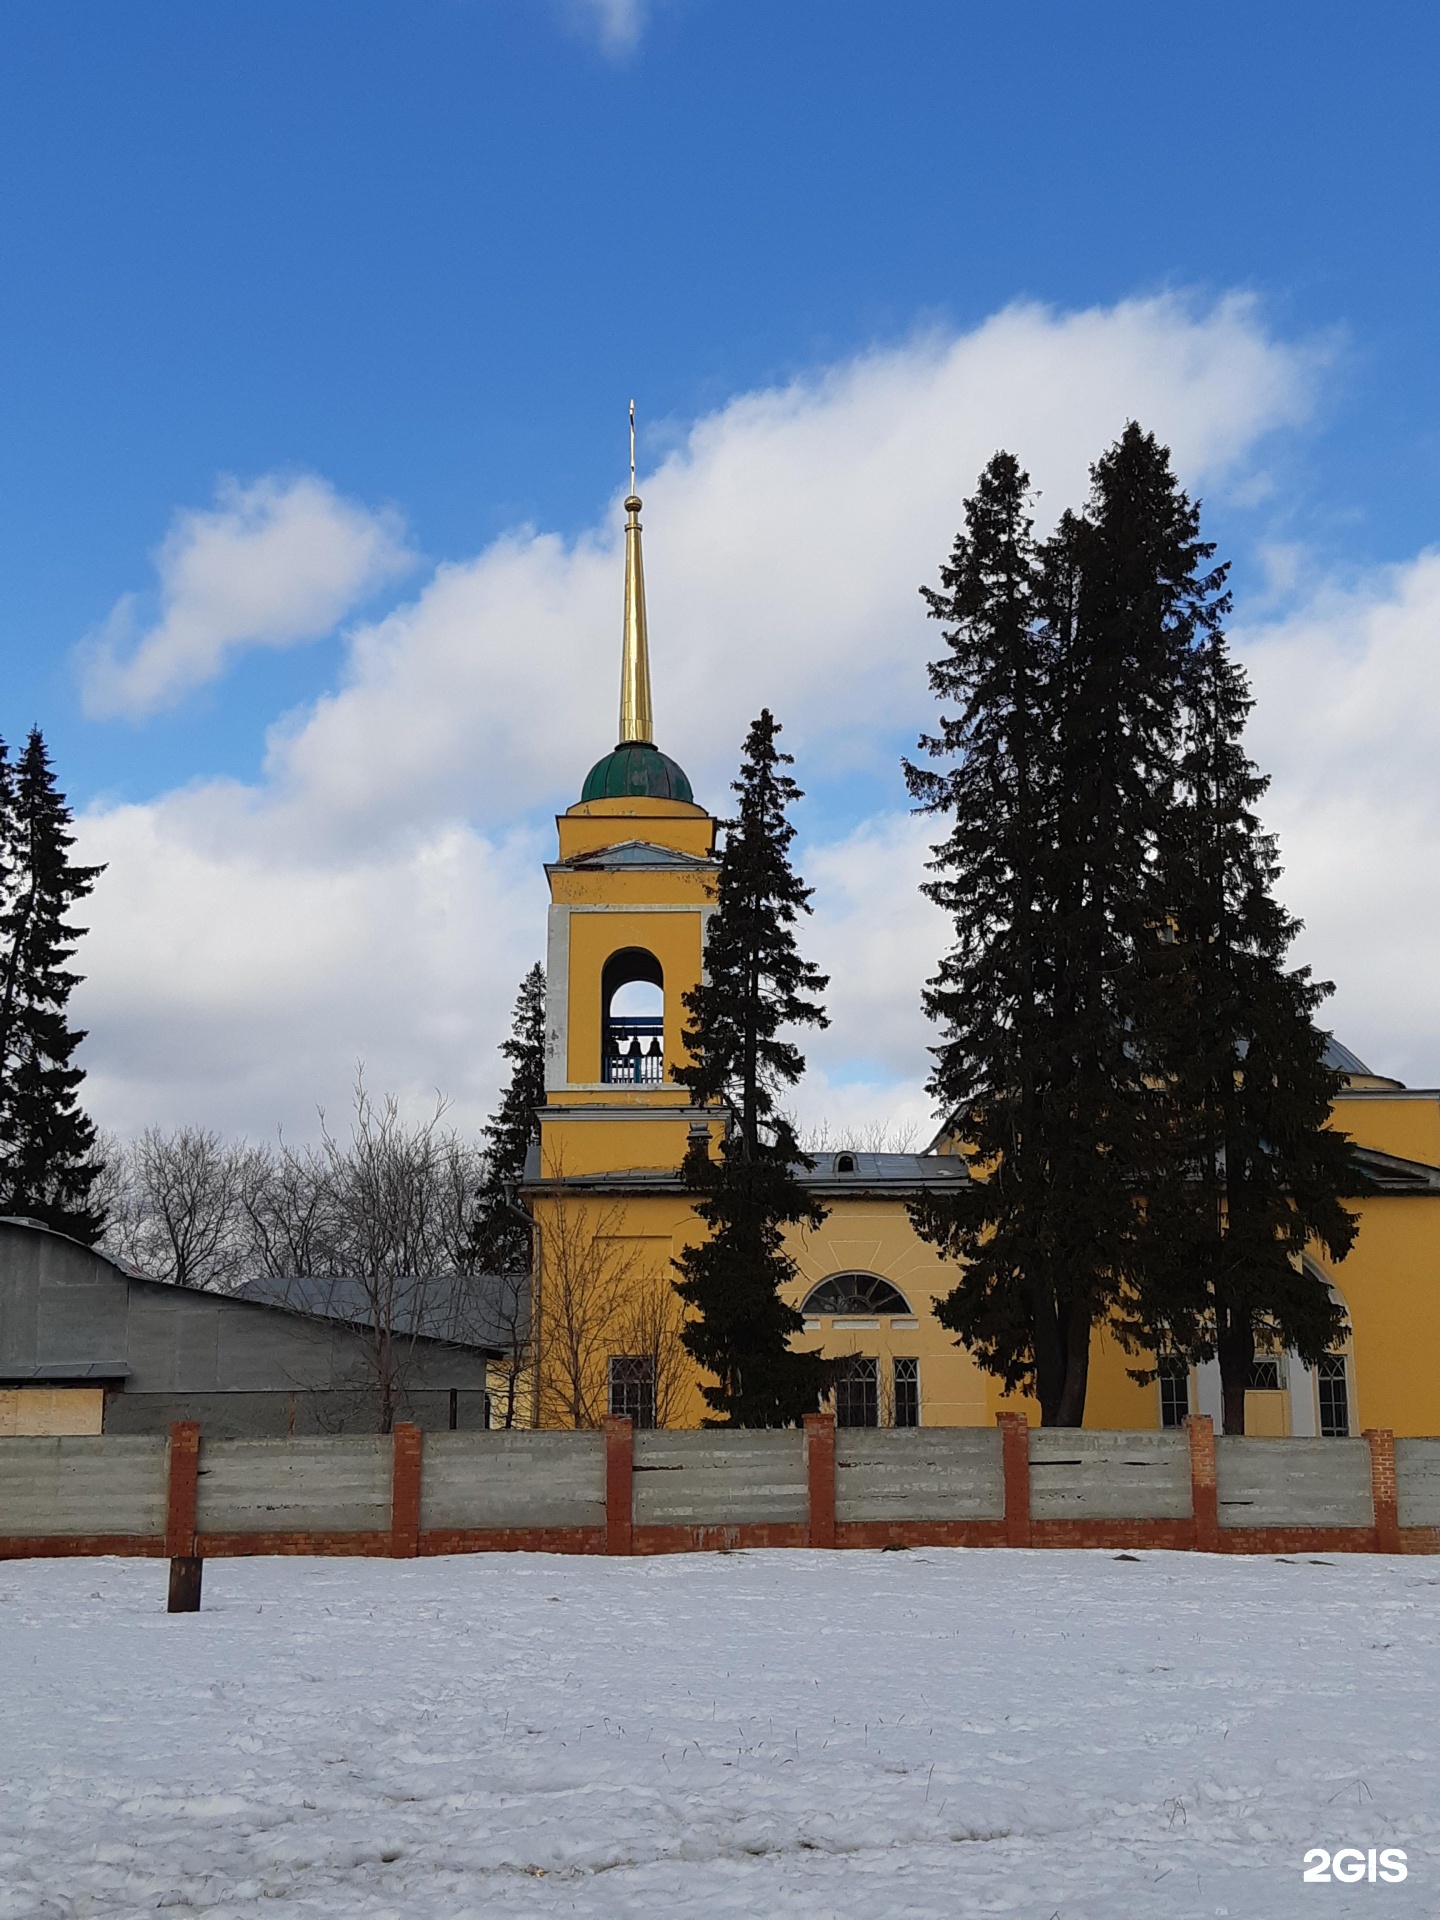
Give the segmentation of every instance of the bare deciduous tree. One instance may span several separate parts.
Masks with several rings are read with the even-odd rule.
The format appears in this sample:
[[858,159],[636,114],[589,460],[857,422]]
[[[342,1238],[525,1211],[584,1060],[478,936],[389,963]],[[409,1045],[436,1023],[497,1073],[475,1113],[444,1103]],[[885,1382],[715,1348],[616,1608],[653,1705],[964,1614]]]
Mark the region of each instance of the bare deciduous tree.
[[633,1273],[627,1295],[620,1311],[616,1352],[649,1359],[652,1367],[654,1423],[657,1428],[670,1427],[683,1409],[686,1389],[694,1370],[679,1337],[685,1321],[685,1307],[676,1292],[671,1271],[641,1268]]
[[348,1274],[360,1282],[366,1309],[366,1334],[382,1433],[391,1432],[427,1304],[444,1230],[435,1205],[437,1184],[444,1187],[445,1141],[438,1131],[445,1107],[439,1100],[430,1119],[413,1126],[402,1121],[396,1099],[389,1095],[377,1107],[357,1077],[350,1139],[342,1145],[323,1124],[320,1152],[328,1177],[334,1218],[343,1235],[341,1260]]
[[916,1151],[917,1128],[914,1123],[883,1120],[857,1125],[833,1125],[825,1119],[799,1135],[801,1148],[808,1154],[846,1151],[868,1153],[910,1153]]
[[[474,1197],[485,1170],[480,1149],[444,1127],[445,1101],[419,1122],[406,1121],[395,1098],[372,1099],[361,1075],[357,1076],[349,1135],[337,1138],[321,1113],[320,1143],[296,1148],[281,1139],[273,1147],[223,1142],[217,1133],[197,1128],[149,1129],[128,1146],[110,1139],[102,1145],[104,1198],[110,1221],[105,1247],[140,1270],[182,1284],[224,1290],[249,1277],[343,1282],[343,1316],[364,1324],[379,1426],[389,1432],[402,1402],[416,1340],[422,1332],[453,1340],[495,1339],[491,1301],[435,1282],[470,1272]],[[513,1423],[517,1387],[528,1363],[528,1276],[515,1282],[509,1415]]]
[[244,1143],[228,1143],[212,1130],[184,1126],[167,1135],[155,1128],[145,1129],[128,1148],[106,1142],[108,1197],[111,1213],[104,1244],[140,1270],[185,1286],[225,1290],[245,1274],[248,1250],[242,1196],[255,1175],[264,1152]]
[[539,1415],[541,1425],[596,1428],[607,1409],[607,1356],[611,1352],[634,1260],[619,1235],[624,1210],[615,1203],[594,1200],[560,1188],[549,1197],[537,1220],[538,1298],[535,1302]]
[[608,1409],[608,1360],[613,1356],[652,1358],[656,1425],[666,1425],[678,1410],[689,1365],[678,1340],[684,1314],[668,1270],[647,1269],[627,1235],[625,1205],[560,1185],[552,1190],[537,1217],[538,1284],[535,1305],[539,1419],[543,1426],[596,1428]]

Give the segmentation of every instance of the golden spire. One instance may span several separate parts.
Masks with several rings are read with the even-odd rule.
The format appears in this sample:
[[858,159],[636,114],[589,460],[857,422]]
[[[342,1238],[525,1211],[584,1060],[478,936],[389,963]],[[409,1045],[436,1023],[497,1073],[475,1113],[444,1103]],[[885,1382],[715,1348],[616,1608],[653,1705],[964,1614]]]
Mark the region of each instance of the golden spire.
[[627,515],[625,532],[626,552],[624,615],[619,744],[638,743],[653,744],[653,725],[640,519],[638,515],[642,503],[635,491],[635,407],[632,399],[629,410],[631,491],[624,504]]

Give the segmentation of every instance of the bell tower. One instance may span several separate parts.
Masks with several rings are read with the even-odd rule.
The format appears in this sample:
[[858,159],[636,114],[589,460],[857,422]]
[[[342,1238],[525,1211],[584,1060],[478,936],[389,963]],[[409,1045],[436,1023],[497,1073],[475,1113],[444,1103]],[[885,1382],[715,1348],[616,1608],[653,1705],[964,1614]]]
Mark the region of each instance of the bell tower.
[[634,409],[631,405],[631,491],[626,500],[624,607],[618,744],[588,773],[579,802],[558,817],[559,857],[546,868],[551,893],[547,948],[546,1106],[541,1110],[541,1180],[570,1179],[636,1170],[675,1171],[685,1154],[689,1125],[704,1118],[672,1076],[685,1057],[683,996],[701,979],[706,926],[716,898],[715,820],[696,802],[684,771],[654,744],[640,513],[642,503],[634,490]]

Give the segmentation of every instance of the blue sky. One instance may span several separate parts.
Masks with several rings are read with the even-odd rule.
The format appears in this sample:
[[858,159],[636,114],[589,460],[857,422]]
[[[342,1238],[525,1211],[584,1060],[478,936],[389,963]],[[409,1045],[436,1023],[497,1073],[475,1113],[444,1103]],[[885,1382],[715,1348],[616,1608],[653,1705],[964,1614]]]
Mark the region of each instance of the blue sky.
[[[1218,5],[719,4],[719,0],[360,0],[194,5],[28,2],[4,8],[0,93],[0,392],[1,732],[40,721],[112,867],[87,956],[97,1107],[116,1125],[200,1117],[255,1128],[329,1095],[340,1065],[365,1054],[406,1087],[444,1079],[467,1114],[489,1098],[491,1044],[538,901],[526,878],[546,815],[610,739],[591,711],[555,728],[566,750],[504,790],[394,782],[383,833],[354,798],[307,827],[316,875],[345,893],[354,849],[408,821],[413,849],[468,831],[497,891],[467,939],[490,956],[477,974],[418,950],[379,962],[363,929],[390,896],[352,897],[345,946],[313,951],[317,970],[363,951],[378,981],[290,1076],[253,1063],[293,1044],[240,990],[210,999],[186,970],[198,846],[237,846],[240,828],[296,794],[284,741],[314,741],[387,645],[406,646],[443,589],[522,528],[541,538],[527,565],[604,564],[632,392],[642,412],[642,471],[677,474],[672,581],[666,579],[663,482],[646,517],[653,575],[672,599],[653,609],[661,744],[724,778],[692,691],[667,707],[666,655],[705,628],[705,512],[743,517],[745,489],[706,491],[713,447],[753,428],[754,396],[806,394],[821,412],[848,368],[912,368],[1022,302],[1049,315],[1057,416],[1073,398],[1093,457],[1132,403],[1063,332],[1065,317],[1170,300],[1141,345],[1107,321],[1195,485],[1235,570],[1275,754],[1294,742],[1279,713],[1315,698],[1310,658],[1335,667],[1276,816],[1296,841],[1318,817],[1303,772],[1321,750],[1353,768],[1348,820],[1375,800],[1364,767],[1396,751],[1390,735],[1335,738],[1333,714],[1367,706],[1345,675],[1360,648],[1378,679],[1427,648],[1429,576],[1411,575],[1440,525],[1436,82],[1440,16],[1424,6]],[[207,558],[206,538],[270,526],[278,513],[307,552],[318,526],[339,571],[317,586],[280,569],[265,613],[214,614],[234,578],[205,576],[202,613],[231,636],[161,698],[94,693],[96,635],[123,665]],[[927,719],[921,703],[814,720],[806,692],[826,663],[820,644],[782,714],[811,756],[806,835],[837,887],[860,869],[849,837],[901,832],[894,752]],[[1349,982],[1347,1011],[1415,1072],[1440,1073],[1440,1013],[1344,931],[1346,874],[1302,853],[1295,880],[1325,969]],[[877,1055],[860,1011],[826,1071],[872,1090],[856,1121],[911,1108],[923,1031]],[[1219,395],[1251,383],[1227,430],[1189,444],[1165,413],[1212,348]],[[956,459],[915,502],[934,566],[982,451],[956,426]],[[546,728],[544,677],[525,712],[489,712],[516,689],[477,674],[475,754],[496,757],[494,727]],[[872,619],[908,636],[916,671],[933,639],[881,567]],[[876,397],[850,410],[853,487],[898,483],[863,455]],[[387,1028],[380,1008],[402,988],[432,1006],[429,1038]],[[1216,338],[1221,313],[1270,373],[1241,376]],[[247,887],[220,863],[204,881],[222,918]],[[162,1072],[145,1066],[180,1004],[185,1044]],[[1047,496],[1081,487],[1084,461],[1066,439]],[[303,972],[257,963],[272,1008]],[[168,929],[158,947],[136,944],[138,901]],[[1018,453],[1044,471],[1047,427],[1033,421]],[[1422,699],[1406,747],[1423,766],[1431,709]],[[751,449],[763,476],[791,458],[763,434]],[[474,613],[481,660],[508,641]],[[245,913],[302,915],[299,876],[289,898]],[[521,596],[509,645],[537,646]],[[796,525],[797,570],[825,555]],[[771,693],[759,670],[742,687],[751,709]],[[772,565],[753,585],[784,599]],[[275,862],[252,845],[246,875]]]

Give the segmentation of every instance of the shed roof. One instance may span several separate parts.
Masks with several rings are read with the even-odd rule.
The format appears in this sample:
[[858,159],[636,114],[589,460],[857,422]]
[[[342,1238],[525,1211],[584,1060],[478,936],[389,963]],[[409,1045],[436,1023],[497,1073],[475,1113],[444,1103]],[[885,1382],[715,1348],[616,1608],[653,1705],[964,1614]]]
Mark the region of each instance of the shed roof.
[[244,1301],[358,1327],[370,1327],[381,1316],[402,1336],[438,1340],[454,1345],[481,1348],[499,1357],[523,1340],[527,1331],[529,1291],[526,1276],[452,1275],[402,1276],[389,1281],[372,1281],[360,1276],[258,1276],[242,1282],[230,1295]]

